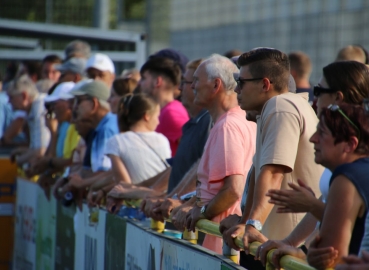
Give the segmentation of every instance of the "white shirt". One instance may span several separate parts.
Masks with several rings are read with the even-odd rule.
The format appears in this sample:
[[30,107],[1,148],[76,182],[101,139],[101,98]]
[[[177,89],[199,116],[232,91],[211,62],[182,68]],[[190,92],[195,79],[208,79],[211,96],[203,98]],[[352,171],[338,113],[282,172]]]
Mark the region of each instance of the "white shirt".
[[328,196],[329,188],[329,184],[332,174],[332,173],[329,169],[325,168],[325,169],[323,172],[322,177],[321,175],[319,186],[320,184],[320,190],[322,194],[323,200],[323,202],[326,202]]
[[105,153],[106,155],[110,154],[119,157],[125,166],[129,174],[133,184],[137,184],[152,177],[165,170],[167,168],[164,164],[165,160],[171,157],[171,152],[168,139],[162,134],[155,132],[136,132],[128,131],[114,136],[108,140],[105,149]]

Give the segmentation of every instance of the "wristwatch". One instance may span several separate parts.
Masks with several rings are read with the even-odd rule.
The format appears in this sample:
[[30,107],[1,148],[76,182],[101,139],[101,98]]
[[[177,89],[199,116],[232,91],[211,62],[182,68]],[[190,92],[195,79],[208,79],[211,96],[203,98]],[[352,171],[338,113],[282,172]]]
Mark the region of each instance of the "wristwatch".
[[205,205],[201,207],[200,212],[205,218],[207,218],[205,214],[205,213],[207,206],[208,205]]
[[260,221],[258,220],[249,219],[248,221],[247,219],[246,225],[250,225],[252,226],[259,231],[263,230],[262,229],[262,225]]

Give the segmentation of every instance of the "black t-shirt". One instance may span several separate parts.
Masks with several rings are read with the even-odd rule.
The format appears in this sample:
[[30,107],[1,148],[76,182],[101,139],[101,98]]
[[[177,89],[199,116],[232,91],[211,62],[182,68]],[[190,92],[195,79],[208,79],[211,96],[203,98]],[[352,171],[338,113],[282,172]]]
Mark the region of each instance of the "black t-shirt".
[[85,139],[86,146],[86,150],[85,155],[83,161],[83,167],[87,168],[91,168],[91,154],[92,144],[96,135],[96,133],[94,129],[92,129],[88,134]]
[[355,186],[358,192],[361,196],[365,203],[366,208],[364,214],[362,218],[357,217],[352,233],[352,235],[349,247],[349,254],[358,254],[360,249],[361,243],[364,233],[366,216],[368,211],[369,191],[368,174],[369,176],[369,158],[362,158],[350,163],[344,164],[337,167],[334,171],[331,177],[330,184],[331,185],[335,178],[339,175],[343,175],[349,179]]

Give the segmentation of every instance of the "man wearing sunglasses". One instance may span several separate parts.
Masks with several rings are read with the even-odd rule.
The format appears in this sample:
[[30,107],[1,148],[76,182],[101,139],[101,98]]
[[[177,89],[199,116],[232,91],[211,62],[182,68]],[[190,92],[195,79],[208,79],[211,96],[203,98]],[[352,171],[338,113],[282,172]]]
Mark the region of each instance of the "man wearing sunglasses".
[[[302,218],[303,214],[284,214],[282,218],[269,202],[265,195],[269,189],[288,189],[288,182],[296,183],[298,179],[302,179],[314,190],[315,194],[319,194],[318,181],[323,170],[321,166],[315,164],[313,146],[309,141],[310,136],[314,133],[318,120],[307,99],[298,94],[288,93],[288,84],[290,73],[290,65],[287,55],[275,49],[265,48],[259,48],[243,54],[238,60],[238,64],[241,68],[239,77],[237,81],[240,94],[240,107],[245,110],[254,110],[259,112],[257,119],[257,133],[256,153],[253,160],[254,169],[251,173],[249,190],[244,212],[238,224],[223,232],[223,238],[231,247],[236,248],[233,240],[235,236],[242,236],[246,253],[250,242],[257,241],[264,242],[268,239],[282,239],[289,234]],[[241,265],[243,262],[242,253]]]

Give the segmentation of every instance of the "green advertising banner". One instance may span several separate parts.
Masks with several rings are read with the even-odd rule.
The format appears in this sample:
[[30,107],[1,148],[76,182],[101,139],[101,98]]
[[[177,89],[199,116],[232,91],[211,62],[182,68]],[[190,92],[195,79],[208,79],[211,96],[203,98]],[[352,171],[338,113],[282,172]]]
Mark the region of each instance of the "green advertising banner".
[[37,187],[37,220],[36,224],[37,228],[36,239],[36,269],[45,270],[53,270],[54,268],[55,253],[56,223],[56,200],[52,195],[49,202],[43,191],[40,187]]
[[56,232],[56,240],[55,263],[55,270],[74,269],[75,253],[75,243],[74,220],[74,216],[76,212],[75,206],[71,206],[67,207],[62,206],[58,201],[56,209],[57,213]]
[[109,213],[106,215],[105,238],[105,250],[104,254],[105,258],[104,263],[105,261],[104,268],[106,270],[118,270],[125,269],[125,262],[124,258],[125,254],[126,231],[126,220],[119,217],[115,215]]

